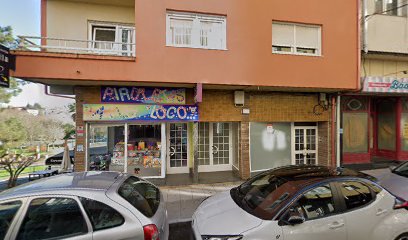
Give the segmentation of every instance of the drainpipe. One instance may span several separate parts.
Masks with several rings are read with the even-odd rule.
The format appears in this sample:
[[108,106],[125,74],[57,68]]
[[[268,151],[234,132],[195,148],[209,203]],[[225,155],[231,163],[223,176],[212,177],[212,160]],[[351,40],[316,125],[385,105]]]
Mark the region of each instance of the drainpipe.
[[341,161],[340,163],[341,153],[340,134],[340,130],[341,112],[341,108],[340,110],[341,103],[340,105],[341,98],[340,93],[337,97],[337,104],[336,109],[337,107],[336,118],[336,127],[337,131],[336,140],[336,166],[339,167],[340,167]]
[[363,21],[362,36],[362,49],[365,54],[369,53],[368,52],[368,48],[367,45],[368,41],[368,37],[367,33],[368,29],[368,22],[366,18],[367,18],[367,0],[363,0],[362,3],[362,15],[361,21]]
[[335,124],[336,118],[335,116],[336,112],[336,98],[333,96],[331,99],[331,123],[332,121],[331,128],[331,150],[332,148],[331,155],[331,159],[330,164],[331,166],[335,166],[336,164],[336,156],[335,154],[337,150],[335,152],[335,140],[336,128]]
[[48,88],[49,90],[49,86],[47,85],[46,84],[44,89],[45,91],[45,95],[49,96],[58,97],[70,99],[74,99],[75,101],[75,97],[73,97],[62,95],[55,94],[49,93]]

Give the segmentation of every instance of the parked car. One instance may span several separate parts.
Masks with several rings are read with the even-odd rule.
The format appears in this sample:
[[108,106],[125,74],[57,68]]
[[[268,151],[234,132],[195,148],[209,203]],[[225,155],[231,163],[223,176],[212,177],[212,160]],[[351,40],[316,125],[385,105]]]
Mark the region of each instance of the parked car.
[[149,182],[133,176],[116,172],[80,172],[60,175],[39,180],[0,193],[0,239],[17,239],[21,240],[46,239],[99,240],[128,239],[153,240],[167,240],[169,232],[166,207],[160,190]]
[[380,169],[364,171],[364,173],[368,174],[376,178],[379,184],[395,195],[400,197],[408,201],[408,161],[395,167]]
[[408,236],[408,203],[394,196],[372,181],[364,174],[345,169],[334,169],[318,166],[289,166],[271,170],[260,174],[228,192],[218,194],[203,201],[194,214],[192,223],[195,239],[212,240],[239,240],[244,239],[259,240],[263,239],[306,240],[360,240],[364,239],[377,240],[406,240]]

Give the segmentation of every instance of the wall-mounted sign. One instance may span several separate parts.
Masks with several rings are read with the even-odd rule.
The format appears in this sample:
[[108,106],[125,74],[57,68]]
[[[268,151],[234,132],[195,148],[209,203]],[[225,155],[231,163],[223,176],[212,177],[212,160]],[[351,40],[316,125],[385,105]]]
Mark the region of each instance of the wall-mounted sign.
[[10,85],[9,73],[10,65],[10,53],[9,48],[6,47],[0,44],[0,87],[4,87],[8,88]]
[[81,144],[76,146],[76,151],[79,152],[83,152],[84,150],[84,145]]
[[135,87],[101,87],[101,103],[144,103],[167,104],[185,104],[186,95],[184,88],[157,88]]
[[76,136],[81,137],[85,136],[84,135],[84,127],[82,126],[77,126],[76,132]]
[[367,78],[363,78],[364,84],[362,92],[373,93],[408,93],[408,78],[399,78],[399,79],[392,77],[365,77]]
[[140,104],[136,105],[132,104],[119,104],[115,105],[111,104],[84,104],[83,107],[84,111],[83,116],[84,121],[121,121],[125,120],[144,121],[198,121],[199,117],[198,106],[194,105],[152,105]]

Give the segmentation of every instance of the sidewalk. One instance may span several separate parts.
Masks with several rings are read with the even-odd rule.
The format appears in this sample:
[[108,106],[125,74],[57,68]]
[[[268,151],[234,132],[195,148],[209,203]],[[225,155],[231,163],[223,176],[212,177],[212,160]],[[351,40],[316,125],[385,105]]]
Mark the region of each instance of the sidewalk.
[[228,191],[232,188],[237,186],[243,182],[228,182],[226,183],[204,184],[191,185],[179,186],[161,186],[160,188],[163,194],[165,200],[167,204],[168,216],[170,224],[174,223],[191,221],[192,215],[196,209],[204,199],[215,194],[219,192]]

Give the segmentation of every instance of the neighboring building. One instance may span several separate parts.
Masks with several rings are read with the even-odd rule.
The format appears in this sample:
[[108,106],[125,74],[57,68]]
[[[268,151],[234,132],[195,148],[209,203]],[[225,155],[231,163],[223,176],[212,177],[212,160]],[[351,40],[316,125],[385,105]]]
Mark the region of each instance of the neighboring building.
[[342,164],[368,164],[393,160],[408,160],[408,47],[408,36],[406,32],[408,25],[406,1],[396,0],[365,0],[361,2],[364,7],[362,22],[362,60],[361,77],[362,87],[359,91],[342,97],[342,111],[343,145]]
[[[335,160],[335,98],[338,92],[359,90],[359,2],[355,0],[324,0],[294,1],[261,0],[256,2],[245,0],[197,1],[163,0],[154,1],[140,0],[42,0],[42,38],[22,37],[20,49],[15,51],[17,66],[13,76],[49,85],[52,94],[76,94],[76,139],[75,170],[114,170],[130,172],[139,167],[141,176],[165,178],[169,174],[197,174],[196,167],[199,173],[223,171],[233,172],[244,179],[262,170],[289,164],[313,164],[332,165]],[[103,154],[91,155],[91,148],[98,148]],[[32,44],[41,41],[41,45]]]

